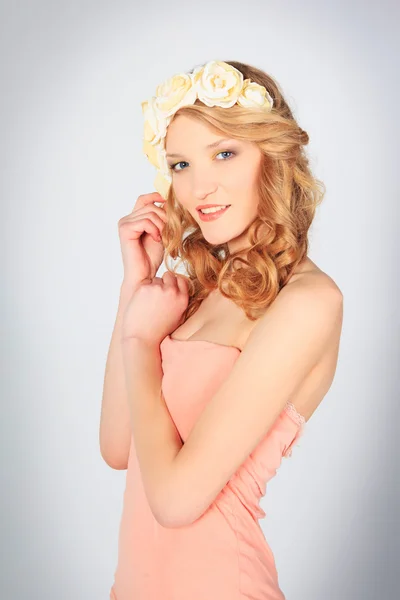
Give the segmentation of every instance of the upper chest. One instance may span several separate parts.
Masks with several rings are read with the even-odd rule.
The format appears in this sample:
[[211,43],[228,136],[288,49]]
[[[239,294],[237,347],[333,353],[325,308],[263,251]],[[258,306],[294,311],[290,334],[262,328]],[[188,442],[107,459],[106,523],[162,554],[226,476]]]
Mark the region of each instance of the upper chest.
[[[242,350],[246,344],[252,330],[258,323],[259,319],[253,320],[247,317],[245,311],[232,300],[226,297],[217,289],[211,292],[207,298],[203,300],[196,312],[192,315],[172,333],[172,337],[183,340],[208,340],[219,344],[236,346]],[[288,285],[290,285],[302,277],[302,271],[293,274]]]
[[252,321],[248,319],[244,311],[231,300],[223,296],[218,290],[214,290],[201,304],[197,311],[173,332],[172,337],[176,339],[185,340],[207,340],[219,344],[239,347],[242,351],[251,330],[258,321]]

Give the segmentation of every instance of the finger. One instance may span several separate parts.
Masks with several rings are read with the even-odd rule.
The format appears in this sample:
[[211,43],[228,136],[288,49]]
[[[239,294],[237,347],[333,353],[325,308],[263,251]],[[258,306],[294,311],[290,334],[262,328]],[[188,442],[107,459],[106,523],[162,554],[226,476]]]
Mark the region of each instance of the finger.
[[132,223],[147,218],[154,222],[154,224],[158,226],[161,231],[166,223],[158,214],[152,211],[147,211],[140,214],[133,213],[129,216],[125,217],[121,220],[121,224],[123,221]]
[[141,215],[149,213],[154,213],[158,215],[166,222],[167,222],[168,218],[167,216],[164,208],[156,206],[155,204],[151,204],[143,207],[141,208],[135,209],[126,217],[129,217],[133,215]]
[[[118,223],[119,228],[125,227],[129,229],[133,225],[142,224],[143,226],[147,223],[151,222],[156,230],[156,236],[161,235],[165,225],[165,223],[159,216],[152,212],[148,212],[141,215],[132,215],[122,218]],[[146,229],[147,233],[149,231]]]
[[127,239],[137,239],[145,232],[151,235],[156,242],[160,242],[161,232],[158,226],[155,224],[151,218],[141,218],[141,219],[130,221],[124,221],[123,223],[119,223],[119,227],[120,235]]
[[178,286],[176,279],[176,276],[168,271],[167,271],[162,275],[162,279],[165,286],[175,287],[179,289]]
[[189,290],[188,282],[187,281],[186,277],[181,276],[177,276],[177,283],[179,291],[184,294],[188,294]]
[[153,193],[144,194],[140,195],[137,199],[133,210],[144,207],[145,206],[151,204],[155,202],[164,203],[166,202],[164,198],[157,192],[151,192]]

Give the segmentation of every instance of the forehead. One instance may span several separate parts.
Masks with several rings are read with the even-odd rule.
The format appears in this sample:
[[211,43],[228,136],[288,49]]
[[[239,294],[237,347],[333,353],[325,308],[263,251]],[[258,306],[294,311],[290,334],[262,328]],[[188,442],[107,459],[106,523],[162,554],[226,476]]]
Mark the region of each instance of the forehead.
[[177,115],[170,124],[167,129],[165,144],[167,151],[180,151],[182,146],[187,144],[192,145],[195,143],[203,146],[206,144],[228,136],[221,133],[203,122],[185,115]]

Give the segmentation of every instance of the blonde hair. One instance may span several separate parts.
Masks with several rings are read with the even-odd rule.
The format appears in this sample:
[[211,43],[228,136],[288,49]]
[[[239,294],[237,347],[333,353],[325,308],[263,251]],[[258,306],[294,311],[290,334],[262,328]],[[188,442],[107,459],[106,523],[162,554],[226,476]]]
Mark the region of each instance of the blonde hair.
[[[230,254],[227,243],[213,245],[206,241],[197,222],[178,201],[171,184],[166,203],[166,212],[168,219],[162,233],[165,250],[166,269],[175,274],[179,264],[184,264],[188,276],[179,274],[187,279],[189,287],[189,301],[181,323],[192,315],[213,289],[218,288],[221,294],[230,299],[245,312],[247,318],[254,321],[262,315],[289,279],[293,271],[306,255],[309,247],[308,231],[313,220],[317,206],[322,202],[326,189],[324,184],[313,177],[303,146],[309,143],[308,134],[297,124],[277,84],[273,78],[260,69],[236,61],[224,61],[242,72],[244,79],[249,79],[265,87],[273,99],[274,105],[271,112],[242,108],[236,104],[228,109],[216,106],[208,108],[197,99],[194,104],[180,108],[174,115],[187,115],[202,122],[221,134],[226,134],[230,137],[256,143],[263,153],[258,184],[259,201],[257,218],[247,227],[250,246]],[[170,269],[167,263],[168,257],[179,259],[179,263]]]

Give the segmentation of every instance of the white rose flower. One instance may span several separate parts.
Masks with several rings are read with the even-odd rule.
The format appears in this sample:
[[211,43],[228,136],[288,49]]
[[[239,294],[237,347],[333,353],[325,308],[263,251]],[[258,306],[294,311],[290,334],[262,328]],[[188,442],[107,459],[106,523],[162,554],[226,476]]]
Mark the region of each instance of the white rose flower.
[[147,141],[143,139],[143,143],[142,150],[148,159],[150,163],[158,169],[160,165],[159,164],[158,159],[157,146],[151,144]]
[[160,171],[169,176],[170,176],[170,170],[166,156],[166,151],[165,146],[161,144],[157,146],[157,150],[159,167]]
[[153,145],[159,143],[160,139],[166,136],[166,133],[170,120],[160,113],[157,108],[157,98],[153,96],[152,98],[141,103],[144,120],[144,137],[147,142]]
[[249,79],[245,79],[241,93],[238,98],[237,103],[239,105],[246,108],[259,107],[271,110],[273,106],[273,99],[267,91],[265,87],[255,82],[253,82]]
[[157,87],[155,104],[158,112],[165,118],[171,117],[178,109],[184,106],[193,104],[196,99],[196,92],[193,86],[191,76],[185,73],[181,73],[173,76]]
[[206,65],[198,67],[193,71],[192,76],[193,84],[197,92],[197,97],[206,105],[210,107],[217,105],[222,107],[229,108],[235,104],[241,91],[243,83],[243,77],[242,73],[230,65],[222,61],[209,61]]

